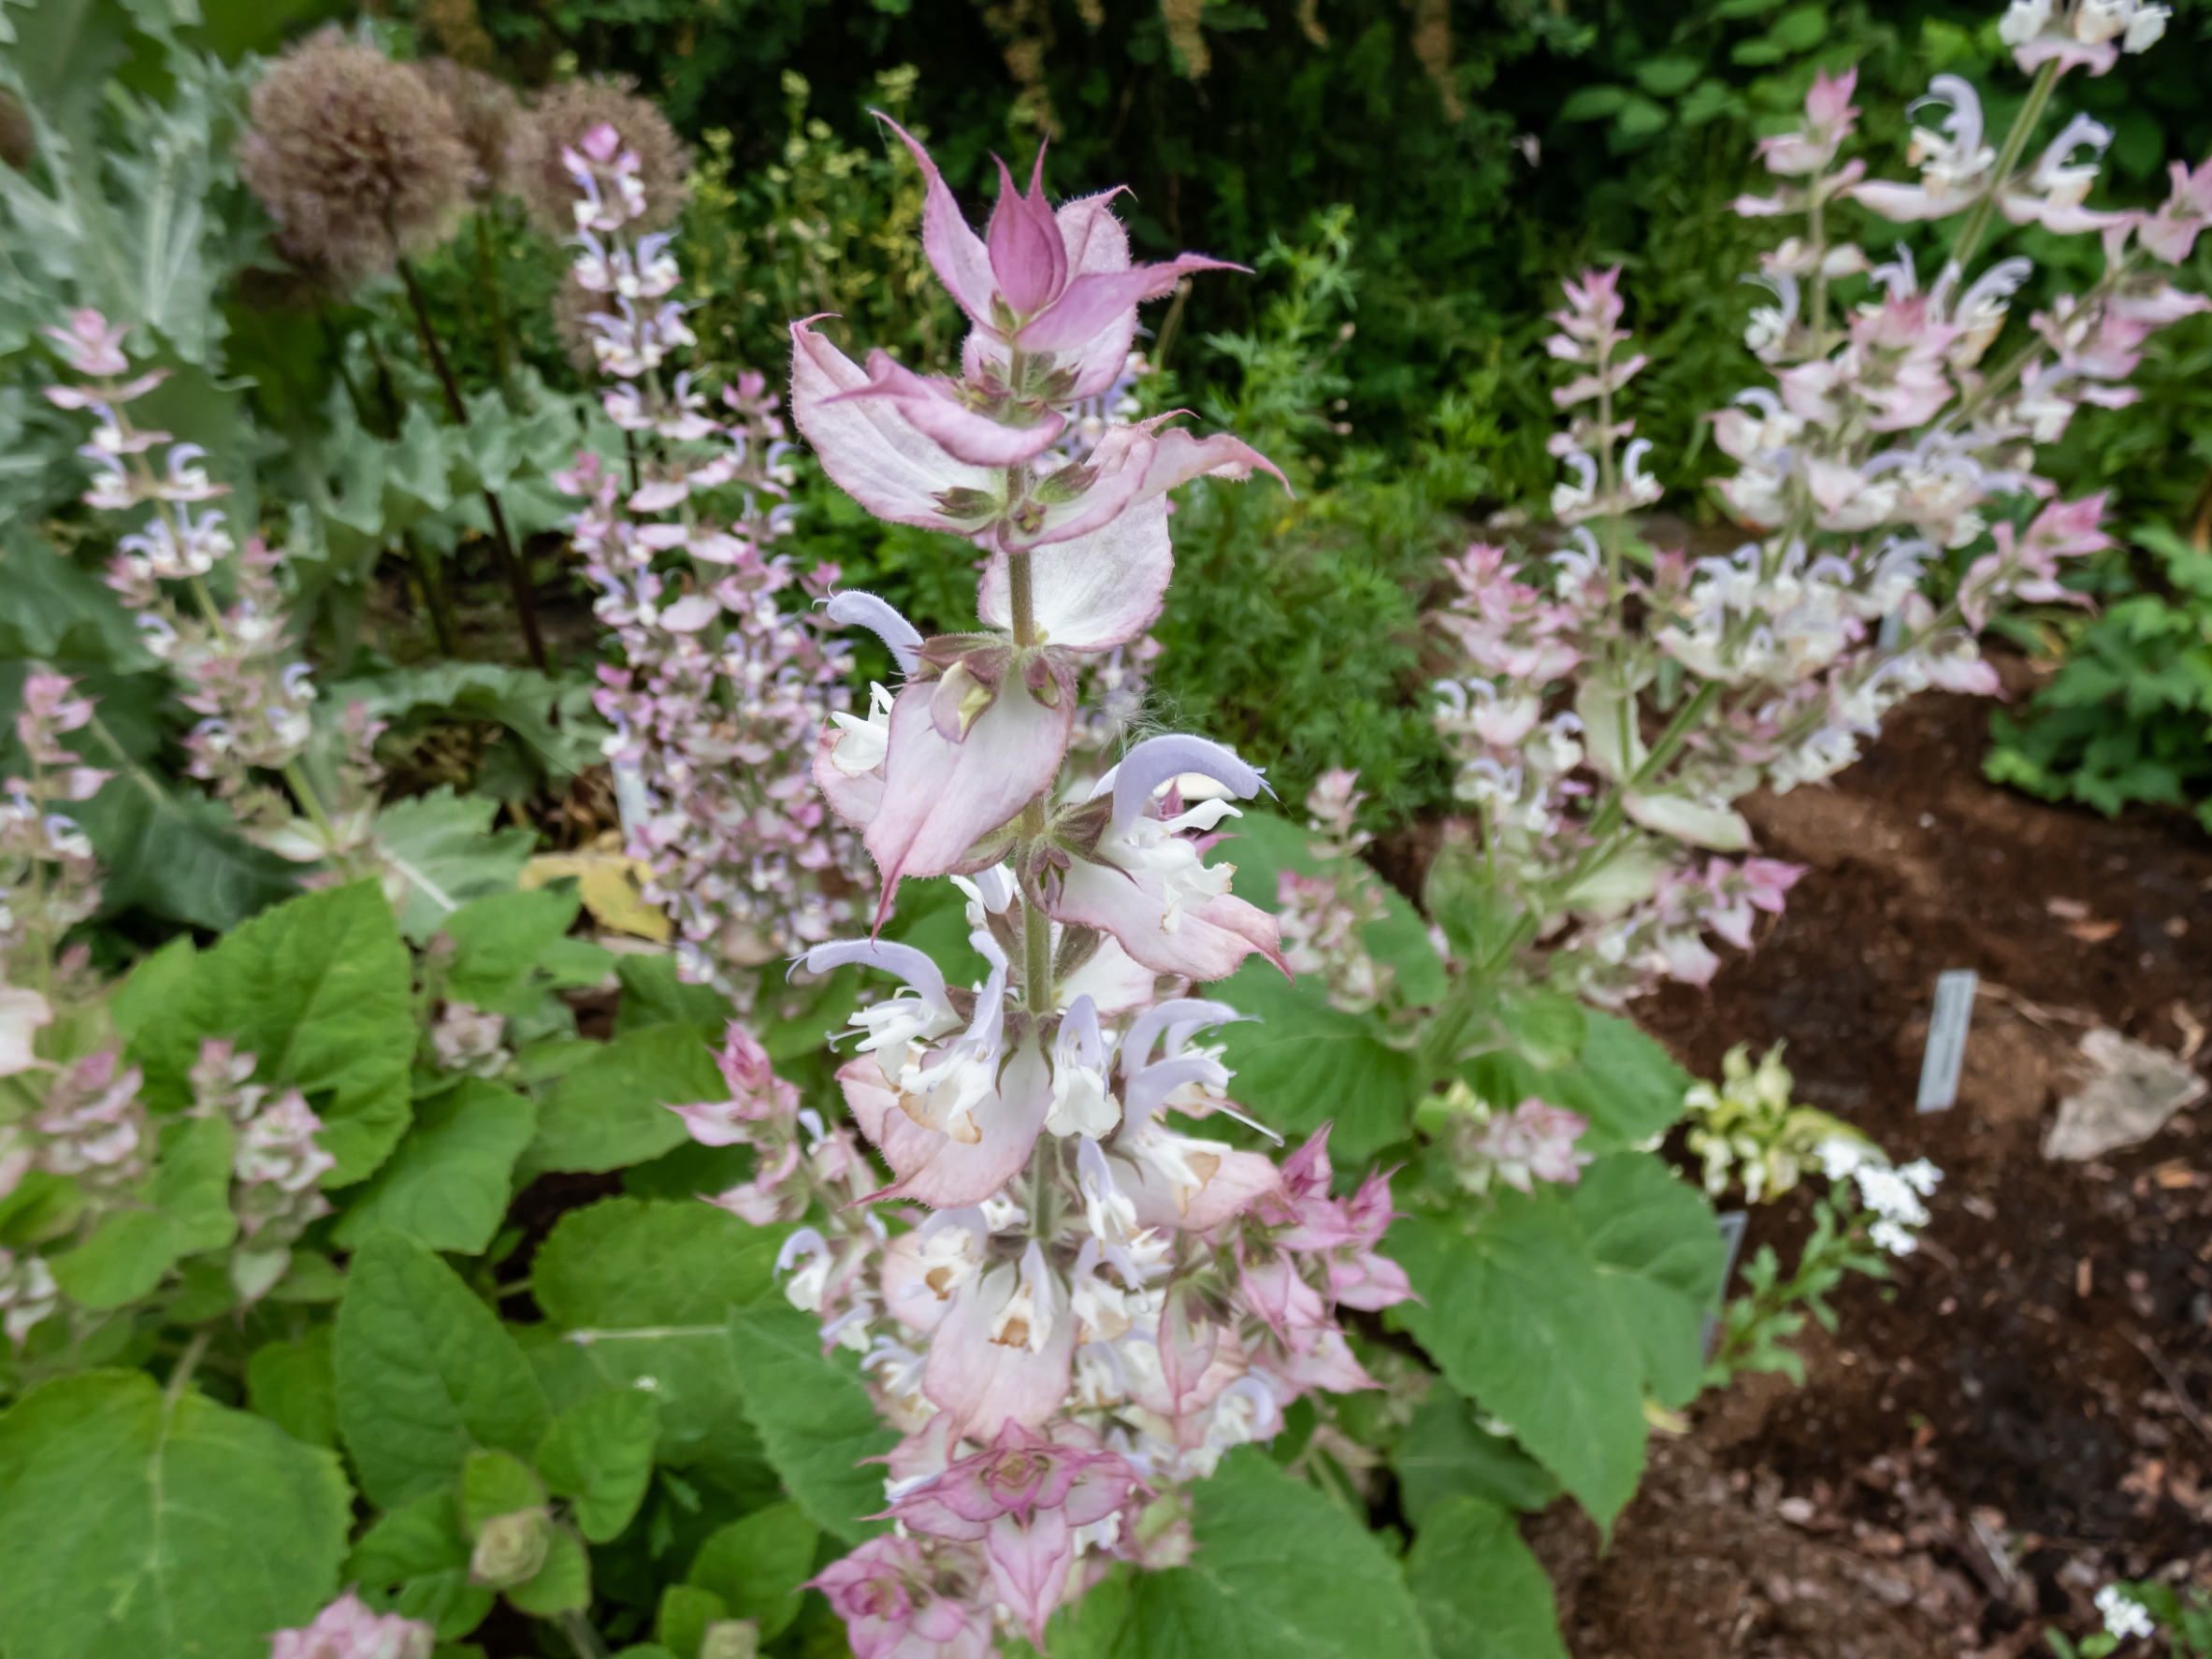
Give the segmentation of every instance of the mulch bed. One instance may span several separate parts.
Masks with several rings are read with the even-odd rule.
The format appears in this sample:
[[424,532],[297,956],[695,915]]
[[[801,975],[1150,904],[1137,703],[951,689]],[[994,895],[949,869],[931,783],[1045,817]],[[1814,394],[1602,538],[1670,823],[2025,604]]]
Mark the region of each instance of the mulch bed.
[[[1770,935],[1703,990],[1671,988],[1634,1011],[1690,1068],[1713,1076],[1731,1044],[1786,1042],[1800,1097],[1870,1132],[1901,1161],[1925,1155],[1945,1171],[1923,1247],[1887,1285],[1855,1279],[1838,1298],[1839,1334],[1808,1330],[1805,1387],[1757,1377],[1700,1404],[1686,1435],[1655,1437],[1651,1478],[1604,1550],[1587,1521],[1564,1506],[1533,1521],[1529,1535],[1558,1586],[1569,1647],[1578,1659],[2004,1659],[2046,1652],[2041,1632],[2055,1622],[2077,1636],[2099,1627],[2089,1598],[2115,1576],[2212,1572],[2212,1102],[2178,1116],[2150,1141],[2089,1163],[2046,1162],[2041,1137],[2077,1073],[2076,1039],[2094,1023],[2178,1053],[2212,1027],[2212,845],[2188,819],[2149,815],[2114,821],[2019,798],[1982,779],[1988,703],[1930,694],[1901,710],[1877,747],[1830,786],[1747,803],[1764,851],[1811,867]],[[1914,1107],[1930,995],[1939,972],[1973,967],[1982,976],[1957,1106],[1923,1117]],[[1757,1211],[1745,1248],[1771,1241],[1788,1262],[1807,1224],[1801,1201]]]

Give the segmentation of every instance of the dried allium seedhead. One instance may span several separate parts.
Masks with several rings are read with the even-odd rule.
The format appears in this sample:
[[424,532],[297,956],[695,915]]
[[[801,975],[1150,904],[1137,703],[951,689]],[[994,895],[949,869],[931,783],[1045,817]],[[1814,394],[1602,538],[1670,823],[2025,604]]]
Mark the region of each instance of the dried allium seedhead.
[[509,154],[523,110],[511,89],[494,77],[443,57],[421,61],[416,69],[432,91],[448,106],[473,164],[468,188],[470,198],[481,203],[510,187]]
[[660,111],[622,80],[596,79],[570,82],[546,91],[534,110],[519,123],[510,152],[511,185],[522,196],[535,224],[547,235],[565,239],[575,235],[576,183],[563,159],[563,150],[580,150],[587,135],[603,123],[615,129],[621,149],[635,152],[645,209],[627,226],[633,233],[652,232],[674,222],[687,197],[687,150]]
[[413,66],[396,63],[332,28],[316,34],[281,58],[252,94],[253,127],[239,147],[240,173],[281,227],[278,241],[287,256],[327,269],[351,283],[388,269],[398,257],[441,240],[465,201],[471,172],[470,151],[454,112]]

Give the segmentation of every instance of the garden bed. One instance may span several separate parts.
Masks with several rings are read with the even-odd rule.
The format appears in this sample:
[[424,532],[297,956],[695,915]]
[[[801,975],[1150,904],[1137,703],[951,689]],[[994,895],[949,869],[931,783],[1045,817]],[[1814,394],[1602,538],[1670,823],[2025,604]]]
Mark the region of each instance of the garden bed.
[[[1982,780],[1988,705],[1974,699],[1927,695],[1901,711],[1878,746],[1833,786],[1751,803],[1765,850],[1811,867],[1771,933],[1702,991],[1675,988],[1638,1008],[1639,1017],[1699,1075],[1714,1075],[1728,1046],[1785,1041],[1802,1098],[1871,1132],[1900,1160],[1926,1155],[1946,1172],[1922,1247],[1887,1287],[1854,1279],[1837,1298],[1841,1333],[1802,1341],[1807,1385],[1753,1378],[1700,1405],[1686,1436],[1655,1441],[1653,1476],[1602,1554],[1590,1523],[1563,1506],[1537,1522],[1532,1536],[1558,1587],[1569,1649],[1581,1659],[2011,1655],[2044,1652],[2040,1631],[2055,1619],[2087,1631],[2094,1589],[2192,1556],[2199,1576],[2212,1562],[2212,1135],[2202,1105],[2145,1143],[2089,1163],[2046,1162],[2041,1139],[2076,1063],[2075,1039],[2094,1022],[2169,1050],[2186,1050],[2212,1014],[2212,849],[2185,819],[2139,815],[2117,823],[2026,801]],[[1982,974],[1958,1105],[1921,1117],[1913,1104],[1935,976],[1957,967]],[[1786,1202],[1756,1214],[1746,1249],[1769,1240],[1790,1261],[1804,1220]]]

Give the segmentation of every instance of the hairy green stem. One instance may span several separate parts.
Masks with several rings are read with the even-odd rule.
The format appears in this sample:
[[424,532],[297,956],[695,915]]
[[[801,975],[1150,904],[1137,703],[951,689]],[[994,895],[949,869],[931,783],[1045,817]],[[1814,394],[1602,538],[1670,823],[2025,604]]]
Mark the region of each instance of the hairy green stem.
[[1997,196],[2021,157],[2048,104],[2061,67],[2058,59],[2050,59],[2041,65],[2024,104],[2008,135],[1992,171],[1988,189],[1971,209],[1952,247],[1950,261],[1962,274],[1987,231],[1996,208]]

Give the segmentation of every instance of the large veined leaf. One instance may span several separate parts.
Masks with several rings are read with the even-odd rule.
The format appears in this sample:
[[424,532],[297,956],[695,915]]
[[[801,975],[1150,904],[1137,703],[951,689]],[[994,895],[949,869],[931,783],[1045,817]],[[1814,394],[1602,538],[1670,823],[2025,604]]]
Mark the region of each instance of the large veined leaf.
[[1380,1538],[1336,1503],[1278,1468],[1258,1448],[1231,1452],[1214,1477],[1193,1487],[1194,1547],[1189,1565],[1158,1572],[1115,1573],[1053,1623],[1049,1646],[1055,1659],[1429,1659],[1430,1647],[1411,1597]]
[[614,1389],[584,1402],[557,1418],[536,1454],[536,1467],[555,1493],[573,1500],[576,1524],[586,1539],[606,1543],[621,1533],[639,1508],[651,1477],[658,1425],[654,1396],[644,1390]]
[[1418,1299],[1394,1310],[1461,1392],[1473,1397],[1554,1475],[1605,1527],[1634,1493],[1643,1464],[1645,1432],[1642,1348],[1586,1238],[1564,1203],[1550,1195],[1529,1198],[1507,1189],[1472,1232],[1462,1230],[1455,1219],[1414,1214],[1393,1226],[1387,1247],[1408,1272]]
[[1401,1505],[1408,1518],[1418,1527],[1429,1509],[1454,1496],[1467,1495],[1515,1509],[1535,1510],[1548,1506],[1560,1493],[1558,1481],[1514,1442],[1483,1427],[1477,1408],[1442,1379],[1436,1380],[1406,1425],[1391,1461],[1398,1478]]
[[370,1240],[355,1253],[337,1322],[334,1352],[338,1422],[369,1496],[383,1506],[394,1506],[457,1480],[472,1447],[500,1450],[527,1458],[536,1450],[549,1423],[549,1406],[526,1357],[491,1311],[438,1256],[409,1240],[384,1235]]
[[[1286,869],[1309,877],[1322,873],[1325,865],[1311,853],[1312,834],[1286,817],[1247,807],[1239,817],[1223,825],[1225,832],[1209,862],[1234,865],[1236,895],[1270,912],[1279,911],[1279,874]],[[1410,903],[1373,872],[1367,872],[1371,893],[1381,902],[1383,912],[1362,930],[1362,940],[1371,957],[1392,968],[1399,988],[1412,1005],[1432,1004],[1441,999],[1447,988],[1446,968],[1429,939],[1427,928]]]
[[781,1229],[752,1229],[727,1213],[696,1200],[664,1203],[620,1197],[571,1212],[554,1228],[532,1263],[533,1291],[550,1323],[568,1334],[532,1347],[531,1356],[557,1403],[570,1409],[611,1387],[644,1387],[658,1404],[658,1457],[682,1467],[703,1466],[732,1489],[754,1491],[766,1479],[759,1438],[745,1410],[745,1398],[726,1333],[730,1315],[769,1294]]
[[112,916],[138,909],[175,923],[213,931],[227,930],[297,891],[293,865],[240,838],[226,810],[204,796],[168,786],[135,765],[73,810],[102,862],[102,913]]
[[532,1269],[533,1293],[547,1318],[567,1330],[717,1323],[761,1300],[773,1289],[774,1259],[784,1237],[784,1229],[752,1227],[728,1212],[698,1202],[655,1202],[622,1196],[565,1214],[538,1251]]
[[378,886],[362,882],[301,896],[249,920],[196,958],[174,1006],[158,1011],[142,1025],[133,1053],[144,1066],[150,1098],[169,1110],[182,1109],[191,1101],[187,1074],[203,1039],[224,1037],[257,1058],[256,1080],[272,1087],[297,1087],[309,1096],[325,1122],[320,1141],[338,1161],[325,1182],[335,1187],[366,1178],[387,1155],[410,1121],[409,1072],[416,1038],[411,998],[412,965]]
[[1417,1603],[1438,1659],[1569,1659],[1560,1637],[1549,1579],[1521,1538],[1510,1511],[1462,1494],[1439,1504],[1421,1523],[1406,1565],[1407,1582]]
[[0,1645],[11,1659],[106,1659],[139,1654],[188,1659],[265,1659],[272,1629],[305,1623],[335,1592],[350,1519],[350,1494],[336,1454],[303,1444],[271,1422],[214,1404],[190,1389],[171,1399],[144,1373],[90,1372],[62,1378],[36,1389],[0,1418]]
[[802,1609],[802,1586],[811,1576],[819,1536],[817,1526],[796,1504],[776,1504],[718,1528],[701,1546],[687,1575],[687,1582],[712,1592],[734,1617],[759,1620],[761,1640],[771,1640],[792,1623]]
[[727,1099],[728,1089],[715,1064],[712,1046],[718,1034],[692,1025],[658,1025],[620,1036],[565,1073],[541,1101],[538,1133],[526,1157],[536,1170],[604,1171],[642,1162],[672,1149],[688,1138],[684,1122],[669,1105]]
[[897,1443],[898,1435],[884,1425],[846,1349],[824,1355],[818,1320],[779,1303],[762,1305],[731,1320],[728,1338],[748,1412],[788,1492],[817,1525],[851,1544],[887,1529],[888,1522],[862,1519],[879,1513],[885,1505],[884,1474],[878,1460]]
[[513,888],[532,849],[533,838],[528,830],[489,830],[499,803],[485,797],[458,797],[443,786],[426,795],[387,804],[378,813],[375,833],[378,854],[403,887],[398,905],[401,930],[412,942],[424,943],[454,914],[470,901]]
[[1415,1087],[1414,1057],[1381,1041],[1377,1021],[1333,1007],[1318,980],[1287,981],[1272,965],[1254,959],[1207,993],[1251,1017],[1219,1028],[1212,1037],[1224,1046],[1224,1061],[1236,1075],[1229,1094],[1260,1121],[1286,1136],[1302,1137],[1332,1122],[1331,1151],[1348,1164],[1363,1161],[1410,1135]]
[[348,1248],[379,1232],[398,1233],[433,1249],[476,1254],[487,1248],[506,1211],[514,1163],[535,1131],[535,1109],[528,1099],[488,1080],[469,1078],[416,1104],[415,1120],[394,1152],[349,1205],[334,1236]]
[[1693,1399],[1701,1386],[1703,1367],[1703,1320],[1718,1302],[1726,1248],[1712,1211],[1702,1195],[1651,1154],[1628,1152],[1606,1155],[1584,1171],[1569,1202],[1615,1296],[1625,1321],[1639,1338],[1653,1395],[1665,1407],[1679,1407]]

